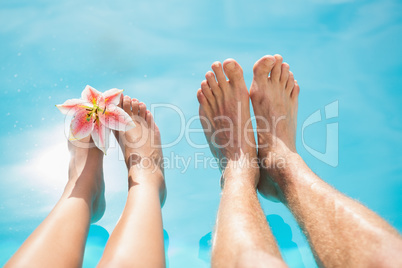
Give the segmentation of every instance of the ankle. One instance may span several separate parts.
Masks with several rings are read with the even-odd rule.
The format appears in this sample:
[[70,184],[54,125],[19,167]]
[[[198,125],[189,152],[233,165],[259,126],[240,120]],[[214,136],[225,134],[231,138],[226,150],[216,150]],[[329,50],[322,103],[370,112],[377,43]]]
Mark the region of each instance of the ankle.
[[74,192],[77,194],[91,198],[94,198],[100,194],[104,189],[103,173],[102,170],[80,170],[82,171],[76,170],[72,171],[70,167],[69,178],[66,185],[64,189],[64,195],[68,195]]
[[292,173],[296,171],[294,169],[295,164],[300,162],[300,161],[304,162],[298,154],[297,152],[289,151],[279,153],[274,151],[266,153],[260,156],[260,168],[267,174],[275,180],[282,180],[283,177],[286,177]]
[[77,153],[72,153],[70,158],[69,169],[69,180],[76,180],[83,176],[88,177],[93,177],[90,179],[95,179],[103,174],[103,160],[104,154],[100,150],[96,149],[96,151],[90,150],[85,153],[81,152]]
[[167,194],[165,185],[164,183],[160,184],[156,183],[150,183],[130,182],[129,185],[128,191],[128,195],[133,197],[137,196],[145,196],[148,198],[156,198],[158,199],[161,206],[162,208],[164,204],[166,199],[166,194]]
[[304,174],[310,170],[304,161],[301,156],[296,153],[292,153],[287,156],[283,166],[272,169],[268,169],[261,172],[268,175],[275,183],[282,193],[284,198],[286,198],[288,192],[292,190],[299,181],[301,177],[299,175]]
[[139,185],[142,187],[153,188],[157,189],[160,193],[164,192],[165,190],[164,174],[162,170],[158,168],[152,169],[139,168],[136,166],[134,166],[129,169],[128,180],[128,184],[129,190]]
[[255,189],[256,189],[260,175],[259,169],[255,167],[244,167],[246,168],[240,167],[226,167],[222,175],[221,180],[221,186],[222,188],[226,187],[225,185],[249,186]]

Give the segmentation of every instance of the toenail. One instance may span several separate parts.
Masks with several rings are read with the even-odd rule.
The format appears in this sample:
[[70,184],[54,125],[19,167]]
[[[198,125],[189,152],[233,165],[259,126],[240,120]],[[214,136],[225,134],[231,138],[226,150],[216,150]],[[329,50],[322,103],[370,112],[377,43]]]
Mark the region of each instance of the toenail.
[[212,67],[216,67],[219,68],[221,64],[221,63],[217,61],[218,62],[214,62],[212,65]]
[[279,59],[277,60],[282,60],[283,58],[281,55],[277,54],[276,53],[275,58]]
[[275,57],[271,56],[268,56],[265,58],[267,62],[268,60],[270,65],[271,63],[271,65],[275,63],[276,59],[275,61]]
[[230,62],[226,64],[226,68],[229,69],[233,69],[235,67],[235,63],[234,62]]

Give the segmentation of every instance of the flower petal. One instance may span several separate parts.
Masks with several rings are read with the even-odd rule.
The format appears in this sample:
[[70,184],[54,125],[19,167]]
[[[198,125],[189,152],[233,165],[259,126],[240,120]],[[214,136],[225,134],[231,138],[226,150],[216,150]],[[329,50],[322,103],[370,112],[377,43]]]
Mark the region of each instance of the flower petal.
[[75,115],[71,122],[70,129],[70,135],[69,139],[72,140],[76,140],[84,138],[88,136],[92,131],[94,127],[94,121],[92,116],[88,118],[88,111],[84,110],[79,110]]
[[93,106],[92,104],[80,99],[71,99],[66,101],[62,104],[58,105],[55,106],[60,110],[61,113],[66,114],[73,114],[77,112],[79,110],[88,108],[92,108]]
[[103,108],[110,104],[117,105],[119,105],[121,93],[124,91],[121,89],[120,89],[115,88],[108,90],[103,93],[102,94],[98,103],[99,103],[99,107]]
[[96,146],[106,154],[107,150],[109,147],[109,138],[111,130],[102,124],[101,123],[98,119],[94,124],[94,128],[91,134],[93,140]]
[[90,103],[95,104],[97,103],[98,99],[98,98],[103,94],[92,87],[88,85],[87,85],[81,94],[81,96],[82,100],[83,100]]
[[135,124],[131,117],[122,109],[115,105],[108,105],[105,112],[103,113],[99,112],[98,115],[100,120],[102,124],[109,128],[113,130],[126,131],[135,127]]

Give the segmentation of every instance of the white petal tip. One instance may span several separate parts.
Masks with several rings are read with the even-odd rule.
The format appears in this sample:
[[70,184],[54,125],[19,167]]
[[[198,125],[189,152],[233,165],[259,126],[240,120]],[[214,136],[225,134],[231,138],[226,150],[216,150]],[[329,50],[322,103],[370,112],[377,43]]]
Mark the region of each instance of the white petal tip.
[[136,125],[132,119],[127,125],[128,127],[132,127],[132,128],[136,127]]
[[126,131],[128,131],[136,127],[136,125],[134,124],[130,124],[129,126],[128,124],[125,130]]

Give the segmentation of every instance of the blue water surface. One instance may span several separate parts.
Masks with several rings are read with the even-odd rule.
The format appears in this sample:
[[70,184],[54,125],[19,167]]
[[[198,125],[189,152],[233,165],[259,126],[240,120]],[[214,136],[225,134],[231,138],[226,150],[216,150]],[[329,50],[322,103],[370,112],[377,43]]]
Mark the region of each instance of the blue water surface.
[[[0,146],[0,266],[5,262],[47,215],[60,196],[67,178],[68,156],[64,118],[54,106],[71,98],[78,98],[85,85],[89,84],[101,91],[116,87],[125,89],[125,93],[148,104],[165,104],[154,108],[155,119],[161,130],[163,144],[173,143],[163,152],[172,162],[166,169],[168,198],[163,209],[163,217],[169,267],[209,267],[211,239],[220,197],[219,170],[199,162],[212,157],[205,145],[203,133],[187,133],[186,129],[200,129],[196,91],[213,61],[234,58],[242,65],[247,85],[251,84],[253,63],[264,55],[278,53],[284,56],[301,87],[297,144],[299,152],[314,171],[325,180],[344,193],[360,201],[402,232],[402,104],[402,51],[402,2],[395,0],[334,0],[280,1],[266,0],[244,1],[236,0],[206,1],[104,1],[2,0],[0,4]],[[102,220],[91,227],[83,267],[94,267],[101,256],[105,244],[123,209],[127,190],[126,170],[116,144],[113,140],[105,164],[107,210]],[[291,267],[312,267],[316,265],[307,241],[291,214],[283,205],[259,198],[276,237],[284,258]]]

